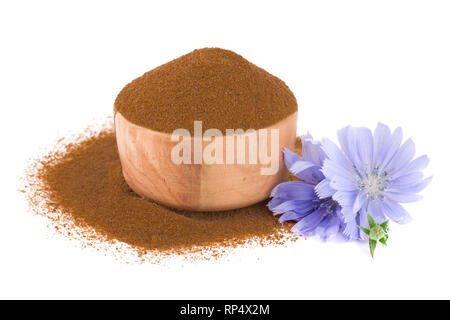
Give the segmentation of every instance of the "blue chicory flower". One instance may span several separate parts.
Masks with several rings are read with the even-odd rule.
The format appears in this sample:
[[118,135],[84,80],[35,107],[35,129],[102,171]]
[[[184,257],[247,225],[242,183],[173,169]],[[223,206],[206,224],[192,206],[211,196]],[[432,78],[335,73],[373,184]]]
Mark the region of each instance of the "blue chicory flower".
[[293,232],[306,236],[316,234],[322,239],[325,240],[335,235],[342,229],[343,225],[340,211],[341,207],[331,196],[323,198],[319,198],[314,189],[325,177],[321,170],[326,156],[321,144],[317,142],[308,134],[302,137],[302,157],[296,154],[287,149],[283,150],[285,163],[290,172],[303,181],[291,181],[282,183],[273,189],[271,196],[273,198],[268,204],[269,209],[276,215],[281,214],[280,221],[281,223],[292,220],[297,222],[292,229]]
[[388,218],[400,224],[410,221],[411,217],[400,203],[414,202],[422,198],[417,193],[424,189],[430,181],[431,177],[425,178],[421,171],[428,165],[429,159],[424,155],[413,160],[415,153],[415,146],[411,139],[402,144],[402,131],[399,127],[392,133],[386,125],[379,123],[373,134],[368,128],[361,128],[348,126],[338,131],[338,139],[342,148],[342,152],[335,143],[327,139],[323,140],[323,149],[326,155],[323,165],[322,172],[325,177],[316,187],[317,193],[322,200],[331,198],[339,203],[345,224],[344,235],[350,239],[362,239],[367,238],[359,227],[368,227],[366,212],[370,214],[377,223],[382,223]]

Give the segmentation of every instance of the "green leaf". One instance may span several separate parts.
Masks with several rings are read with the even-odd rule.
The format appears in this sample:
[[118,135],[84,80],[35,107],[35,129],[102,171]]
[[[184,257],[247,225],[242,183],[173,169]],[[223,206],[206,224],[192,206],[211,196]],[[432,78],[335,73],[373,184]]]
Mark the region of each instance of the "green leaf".
[[370,230],[360,226],[359,227],[365,234],[369,236],[370,234]]
[[378,241],[383,244],[385,246],[387,246],[387,242],[385,241],[387,241],[387,237],[383,238]]
[[389,225],[388,227],[389,221],[390,220],[387,220],[381,224],[380,225],[386,233],[389,231]]
[[372,216],[368,213],[367,212],[367,217],[370,229],[371,228],[372,228],[376,226],[377,225]]
[[374,253],[376,248],[377,242],[376,240],[369,240],[369,245],[370,251],[372,258],[374,257]]

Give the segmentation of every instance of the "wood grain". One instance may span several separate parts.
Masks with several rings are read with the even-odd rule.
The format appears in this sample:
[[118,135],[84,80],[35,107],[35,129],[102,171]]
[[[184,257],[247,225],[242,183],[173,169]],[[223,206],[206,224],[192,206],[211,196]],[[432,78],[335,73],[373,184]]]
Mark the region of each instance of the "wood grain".
[[[128,184],[137,194],[173,208],[185,209],[195,211],[217,211],[240,208],[254,204],[268,198],[273,187],[284,180],[287,174],[281,151],[283,147],[294,149],[296,135],[297,113],[293,114],[266,129],[279,129],[279,146],[278,150],[279,170],[275,175],[261,175],[260,168],[269,166],[260,163],[254,164],[176,164],[171,161],[171,150],[178,142],[171,141],[171,134],[159,132],[133,124],[117,112],[115,116],[115,128],[120,159],[124,177]],[[223,139],[224,153],[226,144],[224,135],[213,139]],[[204,147],[212,142],[202,141]],[[194,143],[194,137],[190,137],[192,147]]]

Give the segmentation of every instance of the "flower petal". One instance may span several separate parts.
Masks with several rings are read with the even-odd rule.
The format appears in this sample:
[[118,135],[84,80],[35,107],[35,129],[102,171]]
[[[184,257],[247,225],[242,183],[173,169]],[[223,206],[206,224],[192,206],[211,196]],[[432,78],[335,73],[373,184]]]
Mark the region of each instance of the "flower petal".
[[432,178],[433,177],[428,177],[417,184],[410,187],[406,189],[408,192],[413,193],[417,193],[421,191],[426,187],[427,187],[430,182],[431,182]]
[[301,220],[301,215],[294,211],[289,211],[281,215],[280,219],[279,217],[279,222],[282,223],[287,222],[285,221],[290,221],[294,220],[295,221],[299,221],[300,218]]
[[346,155],[355,166],[358,167],[360,160],[357,152],[356,143],[356,135],[355,130],[352,126],[348,126],[338,131],[338,134],[337,132],[339,142],[343,150]]
[[316,184],[317,183],[324,178],[323,174],[320,170],[320,166],[308,161],[304,160],[299,156],[288,149],[284,148],[283,150],[285,163],[288,169],[292,174],[301,179],[308,182]]
[[302,158],[307,161],[311,162],[319,166],[321,166],[323,162],[326,157],[326,155],[321,146],[320,142],[314,141],[311,135],[307,134],[308,135],[302,136],[301,142],[302,140]]
[[288,169],[291,173],[297,176],[301,173],[308,169],[315,167],[319,168],[320,167],[311,162],[300,160],[302,161],[298,161],[292,164]]
[[357,195],[353,204],[353,212],[356,213],[362,208],[366,201],[367,201],[368,197],[367,193],[363,191],[359,191]]
[[377,200],[372,200],[368,202],[367,212],[373,217],[376,223],[380,224],[387,220],[387,219],[384,213],[384,208],[383,204],[381,200],[375,199]]
[[368,210],[366,205],[365,208],[362,210],[361,211],[359,215],[358,215],[356,220],[358,225],[366,228],[370,228],[369,227],[367,214]]
[[284,161],[287,168],[291,167],[295,162],[299,161],[303,161],[301,157],[297,154],[286,148],[283,148],[283,151]]
[[415,171],[417,172],[411,172],[401,176],[391,181],[390,186],[395,189],[402,188],[417,184],[419,182],[423,180],[423,173],[421,172]]
[[393,201],[388,200],[384,202],[384,211],[387,216],[396,223],[403,224],[411,221],[412,219],[408,212],[399,204]]
[[390,131],[389,127],[379,122],[374,132],[374,160],[375,164],[380,164],[383,160],[384,155],[386,154],[392,143],[392,140]]
[[407,170],[410,171],[421,171],[425,169],[428,165],[430,160],[429,160],[428,156],[424,155],[422,155],[414,160],[408,165]]
[[317,197],[315,196],[314,185],[308,184],[302,181],[288,181],[290,182],[285,182],[278,185],[272,190],[271,197],[293,200],[311,200]]
[[332,198],[340,204],[341,206],[350,207],[352,208],[357,195],[358,195],[358,191],[337,191],[333,196]]
[[356,181],[356,172],[353,168],[349,170],[336,161],[330,159],[326,159],[324,162],[322,169],[324,176],[330,180],[337,178],[348,180],[349,182]]
[[367,128],[353,127],[349,126],[338,131],[338,138],[344,152],[358,170],[362,172],[366,170],[371,170],[373,162],[373,150],[374,146],[373,137],[371,131]]
[[374,145],[372,133],[370,129],[366,128],[355,128],[356,134],[356,145],[359,161],[360,159],[359,167],[361,170],[365,170],[372,171],[373,167],[373,153]]
[[402,169],[403,169],[406,164],[412,160],[415,154],[415,146],[412,140],[408,139],[398,150],[396,154],[394,155],[392,159],[386,167],[386,170],[393,174]]
[[324,179],[316,185],[315,190],[316,193],[318,197],[322,199],[330,197],[337,191],[330,186],[330,182],[328,179]]
[[344,169],[346,169],[351,175],[352,177],[355,173],[354,168],[351,163],[345,156],[335,143],[328,139],[324,139],[323,142],[323,148],[327,156],[332,162],[337,164]]
[[314,233],[318,236],[324,241],[328,240],[329,238],[334,236],[338,233],[339,229],[339,220],[338,218],[334,216],[328,215],[322,220],[316,228]]
[[338,217],[329,215],[324,219],[321,222],[316,228],[315,231],[316,235],[320,237],[324,242],[332,237],[333,237],[339,232],[340,228],[340,221]]
[[270,201],[268,205],[270,210],[276,214],[279,214],[284,213],[290,211],[295,211],[299,214],[306,213],[313,209],[313,205],[312,201],[294,200],[283,201],[283,202],[279,204],[277,203],[272,204],[270,203],[274,200]]
[[412,172],[421,171],[425,169],[429,163],[429,159],[426,155],[422,155],[412,161],[407,165],[393,174],[391,176],[392,179],[395,179],[410,172]]
[[337,234],[340,230],[341,226],[341,223],[337,217],[332,217],[332,218],[328,224],[327,228],[326,229],[324,237],[321,239],[326,240],[327,240],[337,235]]
[[357,215],[357,214],[353,212],[353,207],[351,206],[346,206],[341,208],[341,214],[345,223],[347,223],[353,221]]
[[[273,209],[280,205],[281,204],[286,201],[285,199],[277,198],[272,198],[267,204],[267,208],[268,206],[269,210],[273,211]],[[282,212],[276,213],[274,212],[274,215],[279,214],[284,212]]]
[[407,184],[408,183],[402,184],[391,184],[391,185],[387,191],[390,192],[396,192],[409,194],[413,194],[418,193],[424,189],[431,182],[432,178],[433,177],[428,177],[428,178],[421,180],[419,180],[419,182],[415,181],[411,181],[411,183]]
[[327,217],[323,218],[321,222],[319,223],[315,229],[315,235],[318,236],[322,239],[326,238],[326,230],[329,222],[332,217],[333,216],[325,216]]
[[342,234],[350,240],[355,240],[360,238],[359,227],[355,219],[352,220],[346,223]]
[[422,199],[422,196],[413,193],[409,193],[393,192],[391,191],[386,194],[386,197],[396,202],[403,203],[407,203],[414,202],[418,201]]
[[391,142],[389,148],[386,149],[384,154],[380,155],[380,163],[375,164],[378,165],[380,171],[383,171],[384,169],[389,163],[392,159],[392,158],[398,150],[399,146],[400,147],[403,135],[402,130],[401,128],[397,128],[393,133],[391,137]]
[[349,180],[345,178],[334,176],[334,177],[330,179],[330,185],[333,189],[341,191],[351,191],[358,190],[358,185],[356,181],[357,180]]
[[321,208],[321,209],[315,211],[299,221],[299,222],[292,227],[292,231],[302,235],[309,235],[318,225],[326,215],[326,209]]

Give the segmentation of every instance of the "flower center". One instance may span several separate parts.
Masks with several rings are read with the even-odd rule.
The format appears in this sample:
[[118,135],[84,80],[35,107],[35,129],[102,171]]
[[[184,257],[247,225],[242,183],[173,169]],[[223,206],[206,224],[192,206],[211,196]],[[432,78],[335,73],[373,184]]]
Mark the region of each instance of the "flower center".
[[312,201],[315,203],[314,210],[316,210],[320,208],[325,208],[327,212],[328,216],[329,214],[333,214],[336,210],[337,206],[339,205],[336,201],[331,198],[333,197],[327,197],[329,198],[320,199],[316,199]]
[[384,172],[380,174],[376,168],[370,174],[366,174],[360,175],[360,186],[359,184],[360,189],[365,190],[371,199],[382,198],[384,197],[384,192],[387,187],[387,174],[388,173]]

